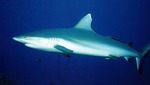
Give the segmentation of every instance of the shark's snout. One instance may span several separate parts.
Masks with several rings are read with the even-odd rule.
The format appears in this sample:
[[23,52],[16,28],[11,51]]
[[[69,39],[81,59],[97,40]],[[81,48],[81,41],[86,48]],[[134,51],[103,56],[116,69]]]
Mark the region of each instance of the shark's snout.
[[15,37],[13,37],[13,40],[18,41],[19,41],[19,38]]
[[20,37],[13,37],[13,40],[23,43],[27,43],[26,42],[25,38],[18,36]]

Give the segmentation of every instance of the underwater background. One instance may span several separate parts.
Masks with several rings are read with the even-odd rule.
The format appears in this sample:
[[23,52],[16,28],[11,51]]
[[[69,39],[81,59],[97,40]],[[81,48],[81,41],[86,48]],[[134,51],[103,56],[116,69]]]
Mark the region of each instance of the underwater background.
[[127,43],[129,42],[133,42],[133,46],[136,50],[140,50],[144,46],[150,43],[150,0],[0,0],[0,85],[150,85],[150,55],[144,59],[143,67],[143,71],[140,76],[136,68],[135,58],[131,58],[131,63],[128,63],[125,59],[113,60],[108,61],[101,57],[88,56],[84,55],[79,55],[71,54],[71,58],[69,59],[58,53],[46,52],[33,49],[24,46],[24,45],[13,40],[12,37],[29,32],[40,30],[47,28],[66,28],[73,27],[82,17],[88,13],[91,13],[93,21],[92,23],[92,27],[94,31],[101,35],[108,36],[112,36],[118,39]]

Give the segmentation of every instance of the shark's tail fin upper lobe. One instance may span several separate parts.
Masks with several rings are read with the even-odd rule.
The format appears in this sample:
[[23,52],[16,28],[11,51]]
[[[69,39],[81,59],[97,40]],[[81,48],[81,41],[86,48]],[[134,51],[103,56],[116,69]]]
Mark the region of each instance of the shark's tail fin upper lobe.
[[142,56],[142,59],[144,57],[149,53],[150,49],[150,44],[146,45],[142,50],[141,48],[140,52]]
[[147,45],[138,52],[141,54],[141,57],[136,57],[137,68],[139,71],[140,73],[142,70],[142,64],[140,64],[144,62],[143,61],[146,56],[150,51],[150,44]]

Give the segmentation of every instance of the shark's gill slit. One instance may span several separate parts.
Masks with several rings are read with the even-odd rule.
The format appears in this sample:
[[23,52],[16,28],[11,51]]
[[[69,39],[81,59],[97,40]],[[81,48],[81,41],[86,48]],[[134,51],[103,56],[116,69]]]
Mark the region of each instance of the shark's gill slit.
[[53,45],[57,45],[59,43],[60,39],[58,38],[49,38],[49,44]]

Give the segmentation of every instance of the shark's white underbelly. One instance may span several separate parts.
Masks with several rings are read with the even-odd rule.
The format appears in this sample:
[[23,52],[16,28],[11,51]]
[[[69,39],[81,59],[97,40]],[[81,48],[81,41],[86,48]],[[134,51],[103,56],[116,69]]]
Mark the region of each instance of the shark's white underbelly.
[[94,56],[109,57],[113,56],[117,57],[130,56],[138,56],[138,54],[134,52],[133,52],[130,50],[126,50],[122,48],[118,48],[114,46],[106,45],[108,44],[102,44],[101,42],[101,44],[93,42],[80,41],[80,43],[74,42],[69,41],[61,39],[58,44],[67,48],[68,49],[73,51],[73,53],[78,54],[90,55]]

